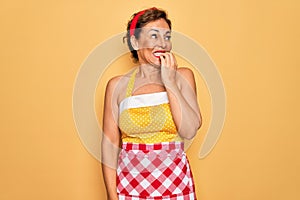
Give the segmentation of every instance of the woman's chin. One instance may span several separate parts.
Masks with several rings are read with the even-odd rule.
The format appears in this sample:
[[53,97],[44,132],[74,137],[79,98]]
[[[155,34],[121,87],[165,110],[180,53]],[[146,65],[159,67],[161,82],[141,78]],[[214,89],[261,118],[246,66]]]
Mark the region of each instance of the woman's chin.
[[147,64],[151,65],[155,67],[160,67],[161,66],[161,62],[159,56],[158,58],[154,57],[155,58],[152,58],[146,61],[142,62],[140,60],[140,64]]
[[160,67],[161,66],[161,62],[159,57],[155,57],[155,58],[152,63],[153,63],[153,65]]

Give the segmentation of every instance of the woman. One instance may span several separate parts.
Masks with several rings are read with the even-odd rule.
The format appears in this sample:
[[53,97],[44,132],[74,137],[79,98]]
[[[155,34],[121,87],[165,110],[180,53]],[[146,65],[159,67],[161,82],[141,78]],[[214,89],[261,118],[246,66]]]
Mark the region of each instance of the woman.
[[[171,51],[172,47],[171,38],[171,22],[164,11],[156,8],[150,8],[134,14],[128,23],[126,39],[134,59],[139,62],[139,66],[131,72],[125,75],[112,78],[108,83],[106,88],[103,120],[102,161],[103,174],[109,200],[124,199],[196,199],[193,179],[189,164],[183,149],[183,139],[190,139],[194,137],[202,122],[196,96],[196,87],[193,72],[187,68],[177,68],[176,60]],[[122,147],[119,153],[118,146]]]

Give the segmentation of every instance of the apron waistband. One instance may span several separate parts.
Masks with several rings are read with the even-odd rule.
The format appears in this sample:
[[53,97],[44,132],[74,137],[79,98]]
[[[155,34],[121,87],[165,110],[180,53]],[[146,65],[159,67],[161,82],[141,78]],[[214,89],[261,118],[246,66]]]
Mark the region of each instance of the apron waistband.
[[162,150],[183,149],[182,150],[184,149],[184,144],[185,143],[176,141],[177,142],[166,142],[151,144],[132,143],[123,143],[122,145],[122,149],[127,150]]

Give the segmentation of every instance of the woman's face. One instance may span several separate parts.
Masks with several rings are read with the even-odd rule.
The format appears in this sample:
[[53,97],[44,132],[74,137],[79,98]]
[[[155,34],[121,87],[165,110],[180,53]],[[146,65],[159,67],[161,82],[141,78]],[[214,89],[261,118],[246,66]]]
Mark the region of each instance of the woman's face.
[[168,24],[167,23],[164,19],[158,19],[158,20],[147,23],[142,29],[139,39],[137,40],[138,46],[138,55],[140,64],[150,64],[154,66],[160,67],[160,57],[159,59],[160,54],[166,52],[170,52],[172,48],[172,44],[170,40],[171,38],[171,31]]

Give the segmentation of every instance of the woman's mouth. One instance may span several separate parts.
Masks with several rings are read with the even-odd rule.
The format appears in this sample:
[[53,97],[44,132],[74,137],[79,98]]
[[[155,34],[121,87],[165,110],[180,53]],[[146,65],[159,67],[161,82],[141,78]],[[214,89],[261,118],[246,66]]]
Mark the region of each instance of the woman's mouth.
[[164,51],[155,51],[153,54],[154,56],[158,58],[164,53],[166,52]]

